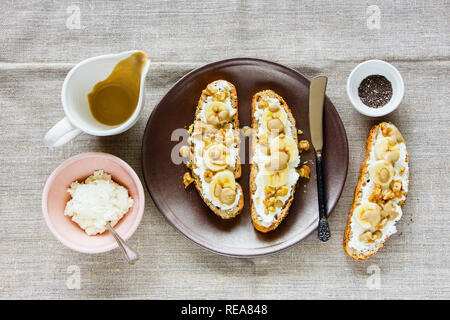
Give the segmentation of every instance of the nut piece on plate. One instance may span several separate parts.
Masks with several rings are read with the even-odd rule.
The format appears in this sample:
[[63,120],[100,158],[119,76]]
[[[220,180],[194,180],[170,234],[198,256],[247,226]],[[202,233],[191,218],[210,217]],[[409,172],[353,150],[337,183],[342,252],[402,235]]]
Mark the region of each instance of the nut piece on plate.
[[243,127],[242,128],[242,132],[244,136],[249,137],[251,135],[252,131],[252,130],[249,126],[245,126]]
[[187,146],[182,146],[179,151],[180,156],[184,158],[188,158],[190,154],[190,148]]
[[308,179],[310,178],[310,170],[309,166],[305,165],[301,165],[303,166],[299,169],[297,171],[300,176],[300,177]]
[[183,176],[183,183],[185,188],[187,188],[194,180],[191,175],[190,172],[186,172]]
[[304,151],[308,151],[310,147],[308,140],[301,140],[299,143],[299,150],[301,153],[304,149]]

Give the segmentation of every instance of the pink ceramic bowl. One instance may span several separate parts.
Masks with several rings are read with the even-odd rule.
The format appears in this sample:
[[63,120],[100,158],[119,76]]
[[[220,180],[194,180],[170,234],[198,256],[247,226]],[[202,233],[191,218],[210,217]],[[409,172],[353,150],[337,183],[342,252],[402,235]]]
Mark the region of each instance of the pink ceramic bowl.
[[126,162],[115,156],[105,153],[91,152],[77,155],[66,160],[54,170],[47,180],[43,191],[42,202],[43,215],[50,230],[59,241],[73,250],[85,253],[99,253],[108,251],[117,247],[117,243],[111,234],[107,231],[100,235],[90,236],[67,216],[63,213],[67,201],[71,199],[67,190],[73,181],[83,181],[96,170],[102,169],[111,176],[114,181],[128,189],[130,196],[134,199],[134,204],[129,211],[113,228],[126,240],[135,232],[143,216],[145,200],[143,188],[140,180],[135,172]]

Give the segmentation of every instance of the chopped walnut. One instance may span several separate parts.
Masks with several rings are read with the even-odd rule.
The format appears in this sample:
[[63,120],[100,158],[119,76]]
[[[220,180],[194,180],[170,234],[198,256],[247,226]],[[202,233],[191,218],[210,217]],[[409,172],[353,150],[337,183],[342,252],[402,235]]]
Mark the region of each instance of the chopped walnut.
[[274,187],[268,186],[266,188],[265,186],[264,192],[266,197],[270,197],[274,195],[276,191],[276,189]]
[[233,134],[229,134],[225,133],[224,136],[224,144],[228,147],[232,146],[233,144],[238,143],[237,140],[238,138],[235,136],[234,132]]
[[386,123],[381,123],[380,125],[381,131],[383,136],[388,137],[392,137],[395,141],[396,142],[402,142],[404,141],[403,137],[400,132],[396,127],[390,127],[385,124]]
[[258,138],[258,142],[262,144],[268,144],[268,136],[265,134],[261,134]]
[[257,106],[260,109],[264,109],[268,107],[269,106],[267,101],[263,100],[259,101],[259,102]]
[[400,198],[403,196],[402,185],[402,181],[400,180],[393,180],[389,186],[394,194],[395,196],[395,198]]
[[383,218],[387,218],[389,221],[393,221],[394,220],[398,217],[399,213],[397,212],[396,207],[392,204],[394,203],[390,201],[383,205],[382,206],[383,210],[381,211]]
[[205,169],[204,175],[204,179],[206,183],[210,183],[211,182],[214,175],[214,174],[211,170],[207,169],[206,171]]
[[359,241],[362,242],[369,242],[372,238],[372,233],[369,231],[367,231],[359,235]]
[[187,188],[194,180],[191,175],[190,172],[186,172],[183,176],[183,183],[185,188]]
[[387,137],[391,131],[392,129],[384,123],[381,123],[380,126],[381,131],[383,135],[383,136]]
[[211,86],[211,84],[209,84],[205,90],[208,95],[214,95],[219,90]]
[[391,182],[390,187],[392,191],[396,194],[400,192],[402,189],[402,184],[401,180],[395,180]]
[[374,231],[373,233],[369,230],[368,230],[359,235],[359,241],[368,243],[372,243],[376,240],[381,238],[382,236],[382,232],[379,230]]
[[242,127],[242,132],[244,136],[248,137],[252,134],[252,130],[249,126],[246,126]]
[[373,238],[374,240],[379,239],[383,236],[381,235],[383,235],[381,230],[376,230],[373,234]]
[[386,217],[386,218],[381,219],[379,224],[375,227],[378,229],[381,229],[386,225],[389,220],[390,219]]
[[190,154],[190,148],[187,146],[182,146],[179,151],[180,156],[184,158],[188,158]]
[[407,168],[403,167],[399,170],[399,174],[402,175],[403,175],[406,169]]
[[392,190],[388,189],[386,189],[382,191],[382,195],[381,196],[382,200],[387,201],[388,201],[395,198],[396,196]]
[[380,197],[382,193],[382,190],[381,185],[377,184],[376,184],[371,194],[368,198],[368,201],[371,202],[376,202]]
[[270,186],[268,186],[264,188],[264,192],[266,197],[267,198],[262,201],[264,206],[265,206],[266,212],[267,215],[269,211],[270,212],[275,212],[276,208],[280,208],[284,205],[283,201],[282,201],[276,198],[279,197],[277,196],[282,197],[286,196],[289,190],[290,189],[284,186],[282,186],[277,188]]
[[263,200],[263,202],[264,206],[268,208],[272,206],[274,206],[276,199],[275,197],[270,197],[270,198]]
[[276,196],[278,196],[282,197],[286,196],[289,190],[289,188],[284,186],[280,187],[276,190]]
[[310,145],[308,141],[309,140],[301,140],[298,145],[299,145],[299,151],[302,152],[303,150],[308,151],[310,147]]
[[214,94],[213,99],[219,101],[223,101],[225,100],[227,96],[227,92],[226,91],[222,91],[222,92]]
[[189,132],[187,133],[192,134],[194,127],[194,123],[193,123],[189,126],[188,131]]
[[310,168],[306,165],[304,165],[299,169],[297,171],[300,176],[300,177],[308,179],[310,178]]

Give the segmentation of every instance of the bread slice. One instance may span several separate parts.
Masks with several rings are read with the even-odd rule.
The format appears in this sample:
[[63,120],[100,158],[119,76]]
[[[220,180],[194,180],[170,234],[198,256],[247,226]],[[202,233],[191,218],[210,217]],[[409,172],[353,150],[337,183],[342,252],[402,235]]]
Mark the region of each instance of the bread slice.
[[[384,122],[372,127],[369,133],[366,144],[366,156],[361,166],[358,181],[354,193],[354,199],[351,207],[343,241],[343,248],[348,255],[356,260],[364,260],[370,257],[380,250],[389,237],[396,232],[395,224],[402,216],[401,206],[404,204],[408,190],[409,178],[409,160],[405,142],[399,131],[392,123]],[[385,159],[392,165],[394,175],[393,179],[396,183],[391,181],[388,186],[379,185],[376,177],[378,168],[376,164]],[[383,148],[383,143],[387,138],[397,142],[388,150]],[[391,149],[395,152],[399,151],[398,161],[390,157],[389,153]],[[369,215],[368,211],[372,211],[374,222],[368,223],[366,219]],[[380,209],[380,221],[377,214]],[[363,223],[358,217],[363,216]],[[400,190],[398,181],[401,181]],[[388,218],[387,222],[382,220]],[[390,215],[386,216],[390,211]],[[374,226],[378,221],[378,225]]]
[[[257,230],[265,233],[276,229],[287,215],[293,200],[297,182],[299,177],[295,169],[300,162],[300,158],[298,154],[298,144],[297,131],[295,121],[291,111],[283,98],[271,90],[265,90],[254,94],[252,101],[252,139],[251,143],[252,153],[252,160],[250,174],[251,219],[254,226]],[[269,199],[275,195],[271,194],[265,194],[264,190],[269,186],[264,184],[258,175],[262,168],[264,160],[255,157],[256,153],[262,154],[259,150],[265,144],[261,138],[266,132],[261,128],[261,122],[257,119],[264,116],[257,116],[258,108],[259,103],[265,103],[265,100],[274,101],[278,100],[280,108],[286,113],[286,124],[281,135],[285,134],[289,131],[289,136],[294,142],[297,154],[295,155],[296,159],[292,167],[288,166],[291,184],[289,186],[285,185],[288,190],[287,194],[282,197],[275,196],[276,200],[284,199],[281,207],[280,204],[273,213],[265,209],[271,206],[266,206],[263,200],[270,201]],[[269,144],[276,136],[267,135]],[[267,158],[265,160],[267,164]]]
[[[224,219],[232,218],[238,215],[242,211],[244,200],[242,187],[236,182],[236,197],[233,205],[226,205],[218,201],[209,191],[209,184],[212,183],[219,172],[230,171],[235,179],[239,178],[242,172],[239,154],[239,131],[238,108],[238,100],[236,90],[233,84],[224,80],[216,80],[210,84],[203,90],[196,109],[194,122],[190,128],[190,161],[189,166],[191,170],[197,190],[204,201],[214,213]],[[217,168],[213,171],[206,165],[205,167],[204,157],[206,153],[202,152],[209,146],[216,143],[226,147],[230,153],[230,157],[234,157],[233,165],[227,165],[226,168]],[[234,112],[229,119],[225,120],[218,118],[222,123],[214,125],[207,121],[205,109],[212,102],[219,102],[226,105],[229,113]],[[211,176],[209,180],[213,179],[212,181],[206,182],[209,179],[205,177],[207,171]],[[222,139],[223,143],[218,142],[219,137]],[[200,146],[196,150],[196,143]],[[227,139],[233,136],[233,140]]]

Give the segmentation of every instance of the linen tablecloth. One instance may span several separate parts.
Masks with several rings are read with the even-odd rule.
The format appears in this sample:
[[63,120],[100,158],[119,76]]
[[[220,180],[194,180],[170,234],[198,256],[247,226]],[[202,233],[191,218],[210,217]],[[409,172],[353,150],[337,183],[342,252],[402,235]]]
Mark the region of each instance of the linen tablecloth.
[[[450,7],[448,1],[307,1],[244,0],[222,1],[1,1],[0,7],[0,210],[0,299],[133,298],[217,298],[276,299],[365,298],[450,298],[449,177],[449,33]],[[256,57],[284,64],[297,70],[309,78],[323,73],[329,77],[327,93],[342,118],[349,141],[350,162],[346,184],[341,198],[330,219],[332,238],[328,243],[320,243],[314,233],[299,244],[277,254],[253,259],[238,259],[219,256],[197,246],[173,229],[155,207],[147,191],[145,213],[139,228],[128,242],[141,253],[141,260],[134,266],[127,265],[118,250],[96,255],[81,254],[70,250],[57,241],[48,230],[41,213],[41,193],[47,177],[63,160],[82,152],[97,151],[112,153],[129,163],[142,179],[141,143],[144,127],[153,108],[175,81],[191,70],[204,64],[233,57]],[[363,262],[352,261],[342,250],[342,240],[360,164],[365,154],[364,146],[368,131],[377,120],[363,116],[353,109],[346,95],[346,79],[356,64],[369,59],[381,59],[392,63],[402,74],[405,84],[405,96],[399,109],[383,119],[393,121],[400,129],[406,139],[410,157],[411,173],[410,190],[402,219],[397,225],[398,231],[378,254]],[[135,126],[124,134],[108,137],[95,137],[83,134],[63,147],[49,150],[43,143],[43,135],[64,116],[60,101],[60,91],[65,75],[78,62],[88,57],[140,48],[150,55],[152,62],[146,84],[146,102],[143,115]]]

